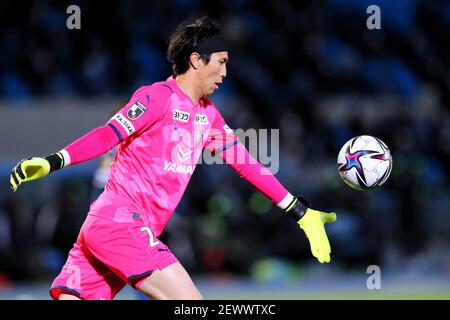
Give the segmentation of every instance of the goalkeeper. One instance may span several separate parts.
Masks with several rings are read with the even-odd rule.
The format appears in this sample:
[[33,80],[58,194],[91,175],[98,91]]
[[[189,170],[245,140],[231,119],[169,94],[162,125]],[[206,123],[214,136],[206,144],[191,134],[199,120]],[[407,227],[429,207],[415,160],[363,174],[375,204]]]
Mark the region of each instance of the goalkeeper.
[[86,161],[106,153],[118,144],[115,157],[110,168],[109,179],[103,192],[92,204],[74,245],[61,271],[51,285],[50,294],[53,299],[112,299],[127,284],[155,299],[201,299],[202,297],[186,271],[167,246],[158,239],[178,204],[194,171],[197,161],[205,148],[217,154],[243,178],[249,182],[297,222],[308,238],[312,254],[320,263],[329,262],[331,249],[324,227],[325,223],[335,221],[335,213],[326,213],[312,209],[302,198],[291,195],[272,174],[269,170],[253,159],[228,126],[214,105],[207,97],[219,87],[226,76],[228,57],[228,48],[218,25],[214,20],[205,17],[190,24],[182,24],[171,37],[166,57],[172,65],[173,75],[165,81],[158,82],[139,88],[132,96],[129,102],[121,109],[103,126],[96,128],[59,151],[46,157],[34,157],[20,161],[13,169],[10,179],[12,189],[16,191],[22,183],[41,178],[64,167]]

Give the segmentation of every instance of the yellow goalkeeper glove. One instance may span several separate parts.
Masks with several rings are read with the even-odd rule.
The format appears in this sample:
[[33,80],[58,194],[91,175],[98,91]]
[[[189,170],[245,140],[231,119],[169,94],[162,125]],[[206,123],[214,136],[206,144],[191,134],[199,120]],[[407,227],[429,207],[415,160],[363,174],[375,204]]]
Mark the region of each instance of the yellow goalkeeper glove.
[[58,152],[47,157],[34,157],[26,159],[20,160],[17,164],[13,169],[10,176],[10,185],[11,189],[15,192],[18,188],[21,183],[35,180],[47,176],[51,172],[58,170],[64,166],[64,159],[61,153]]
[[317,258],[320,263],[326,263],[330,262],[331,247],[324,226],[325,223],[334,222],[336,219],[336,213],[327,213],[309,208],[309,204],[301,197],[297,197],[285,211],[289,214],[296,220],[300,227],[305,233],[306,237],[308,238],[311,250],[313,256]]

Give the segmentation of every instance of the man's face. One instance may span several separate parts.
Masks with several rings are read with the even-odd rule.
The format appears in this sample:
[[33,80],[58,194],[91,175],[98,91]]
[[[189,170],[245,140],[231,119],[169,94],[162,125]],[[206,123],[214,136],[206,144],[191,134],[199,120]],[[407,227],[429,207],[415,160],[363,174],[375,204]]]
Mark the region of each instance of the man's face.
[[212,53],[209,63],[205,64],[202,59],[199,69],[200,73],[199,75],[203,96],[208,96],[212,94],[222,84],[223,80],[226,76],[226,64],[228,61],[228,53],[229,52],[225,51],[218,52]]

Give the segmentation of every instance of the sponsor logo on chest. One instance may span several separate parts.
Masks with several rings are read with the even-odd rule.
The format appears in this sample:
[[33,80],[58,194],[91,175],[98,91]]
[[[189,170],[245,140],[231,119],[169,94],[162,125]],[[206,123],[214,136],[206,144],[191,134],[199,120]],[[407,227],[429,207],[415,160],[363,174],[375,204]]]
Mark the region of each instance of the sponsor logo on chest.
[[203,114],[196,114],[195,117],[195,124],[205,125],[209,124],[208,118],[207,115]]
[[179,121],[186,123],[188,122],[190,117],[190,113],[189,112],[185,112],[180,110],[174,109],[173,114],[173,119]]
[[192,165],[175,163],[168,161],[165,160],[164,163],[164,171],[175,173],[183,174],[188,175],[192,175],[194,171],[195,166]]

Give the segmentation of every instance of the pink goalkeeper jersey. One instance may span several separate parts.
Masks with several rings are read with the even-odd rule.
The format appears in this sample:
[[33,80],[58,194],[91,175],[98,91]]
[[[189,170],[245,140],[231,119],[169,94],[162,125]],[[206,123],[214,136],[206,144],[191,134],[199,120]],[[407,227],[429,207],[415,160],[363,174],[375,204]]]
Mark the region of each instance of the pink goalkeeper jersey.
[[[110,119],[108,124],[115,132],[121,141],[110,169],[110,176],[103,193],[91,206],[91,210],[102,216],[108,216],[107,206],[115,207],[132,206],[152,229],[156,237],[160,234],[177,206],[194,171],[197,162],[207,141],[211,144],[211,135],[215,135],[220,142],[224,136],[228,140],[219,144],[233,144],[237,139],[226,125],[223,119],[210,100],[203,98],[195,106],[189,97],[181,91],[173,78],[169,78],[168,81],[155,83],[138,89],[127,104]],[[115,220],[120,219],[115,212],[111,212],[111,218]]]

